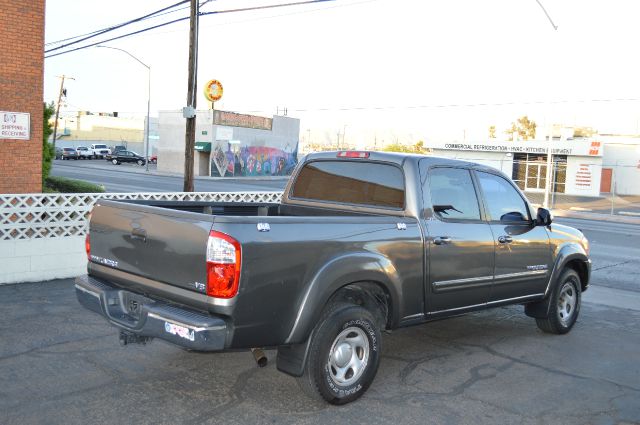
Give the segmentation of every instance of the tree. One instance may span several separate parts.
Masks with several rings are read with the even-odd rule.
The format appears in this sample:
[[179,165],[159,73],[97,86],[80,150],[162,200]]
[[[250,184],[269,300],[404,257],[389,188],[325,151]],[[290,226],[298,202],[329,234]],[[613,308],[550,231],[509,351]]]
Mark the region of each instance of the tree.
[[496,127],[495,125],[491,125],[489,128],[489,138],[491,139],[495,139],[496,137]]
[[430,149],[424,147],[424,142],[420,140],[416,144],[412,145],[405,145],[398,143],[393,143],[388,145],[383,148],[383,151],[392,152],[413,153],[424,154],[429,153]]
[[517,119],[515,123],[512,123],[510,128],[508,128],[505,132],[509,137],[510,142],[514,140],[514,134],[517,134],[519,139],[524,140],[535,139],[536,133],[537,124],[531,120],[525,115]]
[[43,138],[42,161],[42,181],[44,186],[46,180],[50,173],[52,165],[52,161],[55,156],[54,146],[48,142],[48,137],[52,134],[53,130],[49,121],[55,112],[54,102],[52,102],[48,105],[43,103],[44,107],[43,128]]

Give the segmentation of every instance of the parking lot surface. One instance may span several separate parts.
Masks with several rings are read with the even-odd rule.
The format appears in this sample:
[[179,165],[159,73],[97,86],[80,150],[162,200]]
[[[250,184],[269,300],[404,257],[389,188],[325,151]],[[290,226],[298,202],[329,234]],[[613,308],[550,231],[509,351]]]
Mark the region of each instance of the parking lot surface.
[[116,331],[101,318],[83,309],[75,299],[72,279],[0,287],[0,421],[4,424],[58,423],[73,424],[100,423],[222,423],[229,424],[268,423],[314,423],[491,424],[500,423],[615,424],[640,422],[640,309],[623,309],[590,302],[587,291],[578,323],[570,334],[563,336],[542,334],[518,305],[402,329],[382,337],[383,355],[378,375],[369,391],[357,402],[340,407],[313,402],[301,393],[294,379],[275,370],[275,351],[268,351],[270,362],[266,368],[258,368],[249,352],[210,354],[189,352],[157,340],[146,346],[119,346]]

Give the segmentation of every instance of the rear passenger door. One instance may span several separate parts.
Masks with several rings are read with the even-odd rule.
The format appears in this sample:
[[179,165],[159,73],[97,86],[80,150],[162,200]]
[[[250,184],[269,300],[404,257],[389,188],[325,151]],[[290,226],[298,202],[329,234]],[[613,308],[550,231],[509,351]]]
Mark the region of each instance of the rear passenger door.
[[500,175],[481,171],[474,171],[481,191],[488,222],[489,222],[495,238],[495,275],[489,301],[495,303],[544,294],[548,280],[551,264],[551,256],[548,233],[544,226],[536,226],[525,201],[512,182]]
[[470,171],[464,168],[438,167],[427,169],[421,166],[421,173],[427,173],[426,184],[423,184],[423,196],[425,204],[424,221],[428,234],[425,245],[427,258],[425,274],[427,278],[426,298],[430,314],[454,312],[472,307],[479,307],[486,304],[493,279],[494,261],[494,241],[489,224],[483,220],[476,190]]

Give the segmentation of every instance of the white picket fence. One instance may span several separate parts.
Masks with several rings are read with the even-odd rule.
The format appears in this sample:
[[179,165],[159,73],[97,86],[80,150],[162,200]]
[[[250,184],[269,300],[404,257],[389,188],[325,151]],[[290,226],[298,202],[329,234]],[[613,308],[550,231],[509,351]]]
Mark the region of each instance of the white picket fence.
[[148,200],[226,202],[275,203],[280,201],[283,192],[155,192],[149,193],[21,194],[0,194],[0,284],[40,281],[77,276],[86,270],[86,256],[84,252],[84,238],[87,227],[87,218],[95,202],[101,199],[126,200]]

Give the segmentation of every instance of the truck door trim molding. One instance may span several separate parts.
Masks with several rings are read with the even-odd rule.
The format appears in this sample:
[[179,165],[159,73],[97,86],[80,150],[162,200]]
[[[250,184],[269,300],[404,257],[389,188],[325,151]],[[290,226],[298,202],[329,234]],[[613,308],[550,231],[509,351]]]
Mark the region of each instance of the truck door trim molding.
[[518,281],[525,280],[529,278],[538,277],[544,277],[548,274],[548,270],[534,270],[523,272],[512,273],[496,275],[495,278],[495,283],[498,284],[512,283]]
[[493,283],[494,275],[485,276],[469,278],[440,281],[433,282],[432,285],[434,292],[442,292],[460,289],[473,288],[477,288],[483,286],[489,286]]

